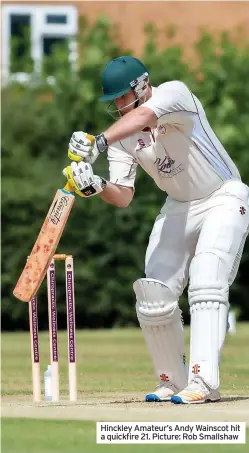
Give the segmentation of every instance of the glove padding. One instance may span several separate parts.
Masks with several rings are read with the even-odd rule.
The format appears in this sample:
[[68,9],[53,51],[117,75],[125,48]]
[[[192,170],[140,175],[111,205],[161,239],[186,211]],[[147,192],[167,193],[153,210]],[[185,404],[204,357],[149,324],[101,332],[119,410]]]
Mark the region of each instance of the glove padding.
[[63,169],[63,173],[66,177],[70,185],[73,189],[75,193],[82,197],[90,197],[96,195],[101,192],[106,184],[105,180],[99,176],[93,174],[92,166],[88,163],[82,162],[77,163],[73,161],[70,165]]
[[69,143],[68,156],[71,160],[78,162],[83,160],[88,163],[93,164],[99,155],[99,151],[94,136],[90,135],[80,131],[74,132],[71,138]]

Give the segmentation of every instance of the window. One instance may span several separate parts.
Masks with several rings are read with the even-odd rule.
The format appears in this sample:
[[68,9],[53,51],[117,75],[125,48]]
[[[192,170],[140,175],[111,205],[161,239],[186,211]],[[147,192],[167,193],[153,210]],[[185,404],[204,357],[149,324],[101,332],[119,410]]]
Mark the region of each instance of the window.
[[[10,17],[10,34],[11,38],[10,45],[10,68],[11,72],[19,72],[22,70],[23,62],[26,61],[26,71],[30,72],[32,69],[30,41],[30,15],[26,14],[12,14]],[[31,67],[30,67],[29,63],[31,63]]]
[[[69,38],[73,38],[77,32],[77,8],[73,6],[28,5],[12,5],[2,5],[2,59],[3,77],[5,79],[14,74],[16,76],[31,72],[35,70],[39,71],[42,66],[44,57],[51,55],[55,46],[66,43]],[[75,55],[72,54],[75,48],[71,42],[68,51],[69,49],[69,58],[71,62]]]
[[[53,36],[44,36],[42,42],[42,46],[44,59],[43,60],[43,69],[45,70],[46,74],[51,75],[53,74],[57,63],[55,59],[51,59],[45,58],[51,56],[54,50],[55,50],[59,47],[63,48],[65,52],[65,47],[67,44],[67,38],[65,37]],[[69,55],[69,47],[68,50],[68,61],[70,60]]]
[[48,14],[46,17],[46,23],[51,24],[66,24],[67,22],[67,15],[63,14]]
[[43,55],[46,56],[50,56],[53,52],[54,47],[59,44],[65,44],[66,40],[66,38],[64,37],[57,37],[59,36],[54,37],[44,36],[43,39]]

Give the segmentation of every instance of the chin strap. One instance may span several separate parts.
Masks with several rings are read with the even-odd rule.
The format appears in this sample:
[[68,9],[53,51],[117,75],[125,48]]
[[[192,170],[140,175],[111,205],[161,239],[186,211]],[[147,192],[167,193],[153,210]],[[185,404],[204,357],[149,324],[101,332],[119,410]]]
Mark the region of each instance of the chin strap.
[[140,101],[139,97],[138,97],[136,92],[135,91],[134,89],[134,93],[136,97],[136,100],[134,104],[134,109],[136,109],[139,105],[139,101]]
[[[142,100],[142,96],[140,99],[136,91],[134,90],[136,89],[133,90],[136,98],[136,100],[134,104],[134,109],[136,109],[139,105],[142,105],[145,101],[146,103],[146,95],[145,93]],[[141,104],[140,103],[141,100]],[[147,89],[147,86],[146,87]]]
[[136,109],[139,105],[139,100],[136,100],[135,104],[134,105],[134,109]]

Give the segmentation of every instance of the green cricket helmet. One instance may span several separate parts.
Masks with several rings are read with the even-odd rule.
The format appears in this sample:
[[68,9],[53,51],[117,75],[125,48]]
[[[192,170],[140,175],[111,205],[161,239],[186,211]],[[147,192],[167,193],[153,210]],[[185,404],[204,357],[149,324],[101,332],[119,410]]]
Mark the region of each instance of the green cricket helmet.
[[149,74],[147,69],[143,63],[135,57],[127,56],[121,56],[114,59],[107,64],[104,69],[101,76],[102,80],[102,84],[103,94],[99,99],[101,101],[112,101],[117,98],[129,92],[133,87],[136,92],[136,87],[140,85],[144,80],[148,80]]

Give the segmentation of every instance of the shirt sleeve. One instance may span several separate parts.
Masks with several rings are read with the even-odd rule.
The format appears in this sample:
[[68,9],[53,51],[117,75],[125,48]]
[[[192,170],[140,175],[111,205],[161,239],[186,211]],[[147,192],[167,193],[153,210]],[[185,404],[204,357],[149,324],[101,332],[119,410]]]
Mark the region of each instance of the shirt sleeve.
[[110,177],[109,179],[111,183],[125,186],[130,187],[134,187],[135,181],[137,164],[136,160],[126,149],[121,142],[117,142],[108,147],[108,151],[109,171]]
[[170,82],[167,82],[161,85],[156,89],[155,94],[152,93],[152,97],[147,101],[143,105],[143,107],[148,107],[154,112],[158,119],[164,117],[165,122],[171,123],[184,122],[184,118],[188,117],[197,113],[196,106],[191,92],[185,84],[179,81],[174,81]]

